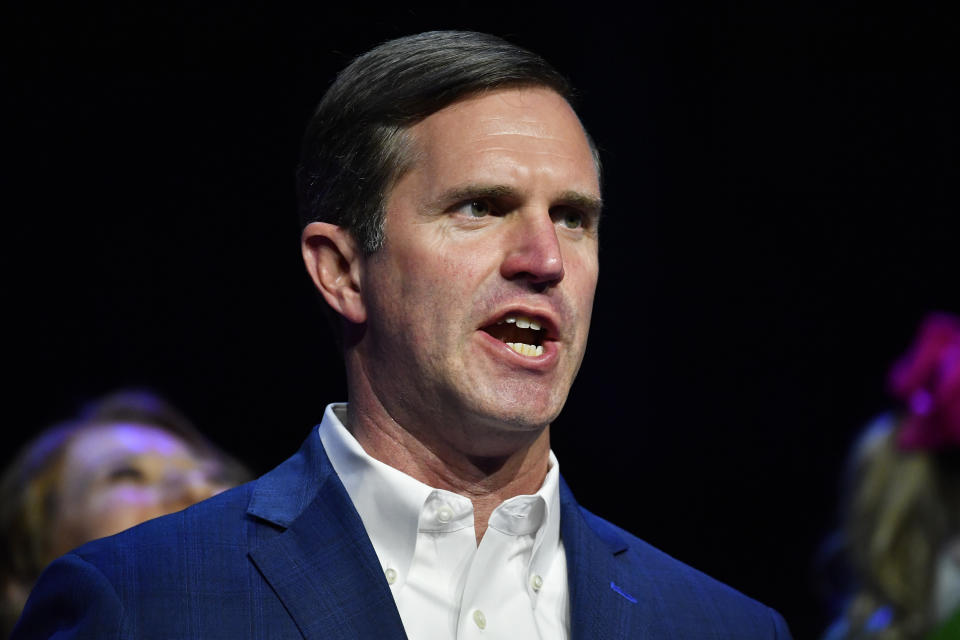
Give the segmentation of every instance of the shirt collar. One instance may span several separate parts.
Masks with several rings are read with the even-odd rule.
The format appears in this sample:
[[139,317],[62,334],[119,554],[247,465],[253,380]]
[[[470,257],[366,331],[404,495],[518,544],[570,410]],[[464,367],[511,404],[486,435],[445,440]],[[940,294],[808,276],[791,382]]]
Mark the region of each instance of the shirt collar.
[[[347,403],[329,404],[317,431],[329,459],[358,512],[382,566],[395,568],[402,578],[407,575],[415,550],[421,514],[427,501],[443,490],[435,489],[368,455],[345,426]],[[559,463],[551,449],[549,453],[549,469],[539,490],[532,496],[516,496],[505,501],[493,511],[489,526],[513,535],[536,534],[528,571],[530,575],[546,575],[553,555],[558,552],[560,540]],[[525,530],[510,514],[528,514],[541,522]]]
[[428,486],[368,455],[344,425],[347,404],[329,404],[319,427],[320,438],[332,465],[358,512],[382,566],[395,568],[403,578],[407,575],[416,544],[419,518],[423,506],[433,490]]

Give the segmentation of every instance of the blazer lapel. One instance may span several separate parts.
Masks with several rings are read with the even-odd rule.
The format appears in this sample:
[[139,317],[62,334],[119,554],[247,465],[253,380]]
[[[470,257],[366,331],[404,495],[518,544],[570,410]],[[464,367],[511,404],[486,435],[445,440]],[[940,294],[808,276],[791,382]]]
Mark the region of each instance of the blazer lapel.
[[[616,557],[628,550],[629,544],[613,527],[580,508],[565,481],[561,478],[560,488],[561,506],[561,534],[567,559],[571,609],[571,640],[598,640],[637,637],[637,631],[654,632],[670,622],[663,619],[654,582],[644,575],[632,575],[626,568],[627,563],[618,562]],[[592,527],[587,518],[597,520]],[[647,633],[641,633],[639,637],[646,637]]]
[[334,473],[315,429],[296,455],[259,480],[247,513],[286,529],[250,551],[250,558],[278,596],[305,638],[406,638],[400,617],[372,546],[359,517],[339,479]]
[[[357,512],[329,462],[315,429],[297,454],[257,481],[247,513],[284,530],[250,550],[249,556],[279,598],[307,640],[321,640],[334,634],[339,638],[406,639],[401,620],[374,551]],[[561,534],[567,558],[571,608],[571,637],[575,640],[600,640],[633,637],[638,629],[653,632],[669,627],[669,621],[664,621],[654,581],[643,575],[631,575],[616,558],[628,550],[628,543],[610,526],[580,508],[564,480],[560,478]]]

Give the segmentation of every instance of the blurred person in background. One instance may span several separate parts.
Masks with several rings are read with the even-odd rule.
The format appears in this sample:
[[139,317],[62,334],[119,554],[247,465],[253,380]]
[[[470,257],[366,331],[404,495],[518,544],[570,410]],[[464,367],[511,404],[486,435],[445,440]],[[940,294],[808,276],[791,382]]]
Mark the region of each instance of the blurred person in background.
[[143,391],[120,391],[106,396],[85,407],[75,419],[52,426],[24,446],[0,480],[0,583],[2,587],[2,637],[8,636],[36,579],[50,561],[87,541],[111,535],[153,518],[177,511],[250,479],[247,469],[208,441],[182,414],[159,396]]
[[859,438],[848,464],[839,547],[853,581],[843,614],[827,631],[823,640],[945,638],[960,638],[960,317],[934,313],[923,322],[912,347],[891,369],[888,382],[891,394],[900,402],[901,410],[876,418]]

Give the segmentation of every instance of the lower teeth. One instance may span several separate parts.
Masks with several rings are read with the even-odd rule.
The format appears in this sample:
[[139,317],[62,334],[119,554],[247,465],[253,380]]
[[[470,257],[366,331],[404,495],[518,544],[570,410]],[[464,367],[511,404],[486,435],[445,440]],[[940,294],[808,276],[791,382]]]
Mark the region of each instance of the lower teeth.
[[526,356],[539,356],[543,354],[543,346],[533,345],[516,342],[505,343],[516,352]]

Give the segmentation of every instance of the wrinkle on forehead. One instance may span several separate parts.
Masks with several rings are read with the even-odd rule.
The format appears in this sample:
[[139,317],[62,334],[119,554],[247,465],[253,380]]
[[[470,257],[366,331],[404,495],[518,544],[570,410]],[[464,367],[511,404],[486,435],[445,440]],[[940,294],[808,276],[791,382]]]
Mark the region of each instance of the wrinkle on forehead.
[[499,136],[518,136],[535,138],[539,140],[565,142],[563,138],[553,136],[539,119],[533,118],[517,119],[491,116],[478,121],[479,134],[477,139]]
[[[533,155],[546,155],[559,158],[568,159],[575,159],[575,155],[568,153],[563,153],[555,149],[526,149],[522,153]],[[517,150],[512,148],[500,147],[485,147],[482,149],[478,150],[478,153],[495,153],[499,152],[516,154]]]

